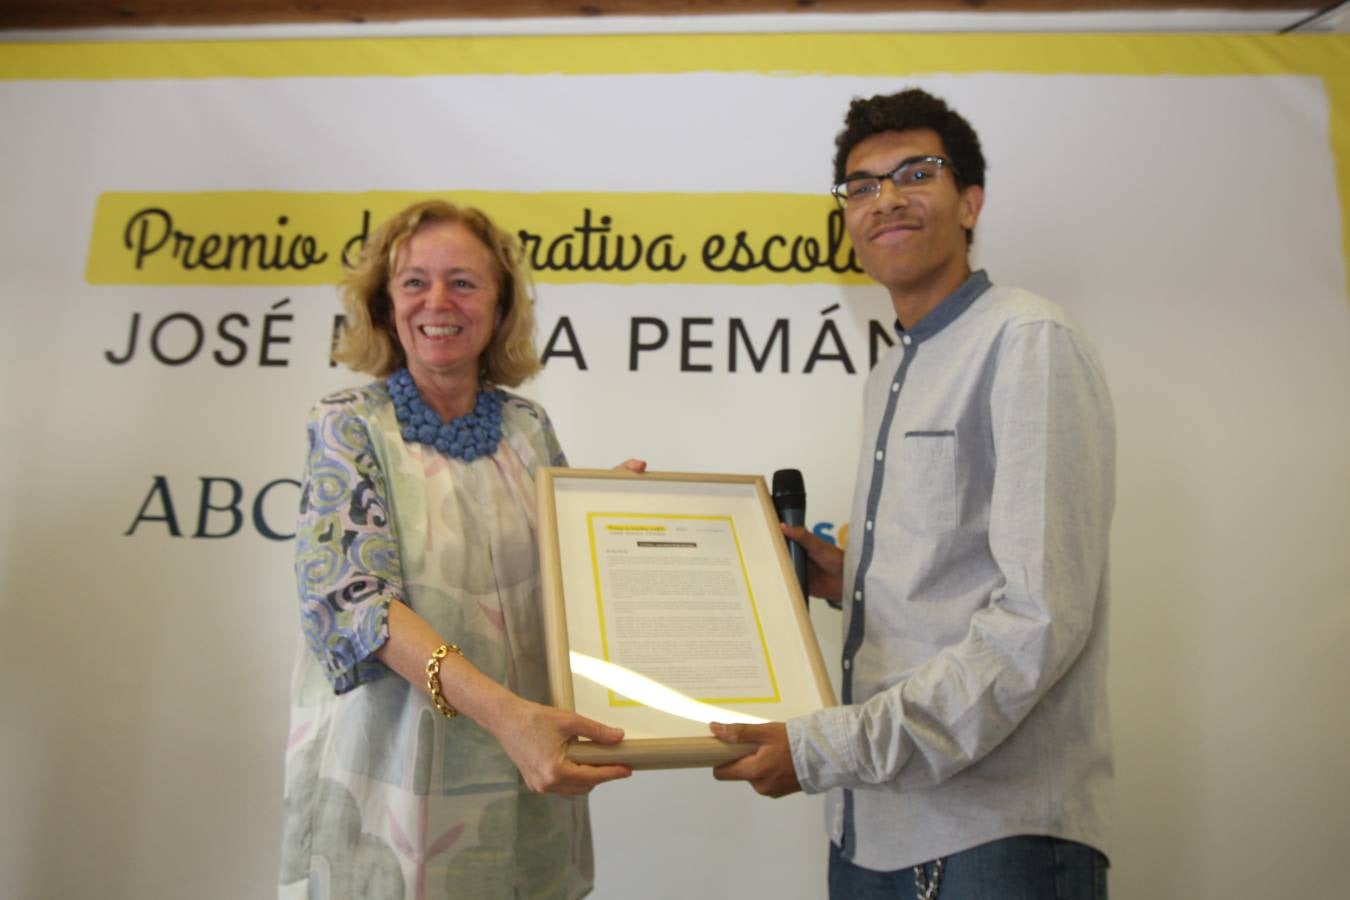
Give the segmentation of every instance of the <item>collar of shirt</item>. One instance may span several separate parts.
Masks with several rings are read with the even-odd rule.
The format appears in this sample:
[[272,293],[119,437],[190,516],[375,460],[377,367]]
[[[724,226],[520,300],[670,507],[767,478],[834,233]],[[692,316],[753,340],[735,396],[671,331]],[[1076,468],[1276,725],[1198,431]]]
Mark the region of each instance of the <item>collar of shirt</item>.
[[893,326],[898,336],[908,334],[914,342],[921,342],[936,334],[961,315],[990,285],[990,280],[985,270],[981,269],[972,273],[959,287],[946,297],[911,330],[906,331],[897,317]]

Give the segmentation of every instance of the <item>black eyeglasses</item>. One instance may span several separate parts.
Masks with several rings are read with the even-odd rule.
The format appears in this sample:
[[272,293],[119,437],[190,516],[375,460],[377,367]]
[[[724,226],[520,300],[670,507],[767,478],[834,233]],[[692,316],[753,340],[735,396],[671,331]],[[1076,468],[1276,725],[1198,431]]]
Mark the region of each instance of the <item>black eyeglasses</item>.
[[883,175],[874,175],[862,173],[849,176],[832,188],[831,192],[841,205],[867,202],[879,196],[883,180],[890,180],[900,191],[909,191],[923,187],[936,180],[944,167],[950,169],[955,177],[956,170],[952,162],[943,156],[913,156],[902,161],[891,171]]

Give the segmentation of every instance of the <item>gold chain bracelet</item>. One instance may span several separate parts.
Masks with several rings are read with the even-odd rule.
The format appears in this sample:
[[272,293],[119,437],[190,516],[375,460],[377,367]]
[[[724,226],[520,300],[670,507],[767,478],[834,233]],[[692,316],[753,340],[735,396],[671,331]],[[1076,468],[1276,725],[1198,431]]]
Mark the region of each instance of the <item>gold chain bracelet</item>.
[[440,668],[441,662],[451,652],[464,656],[461,650],[456,644],[442,644],[434,650],[426,665],[427,679],[427,690],[437,710],[446,718],[453,719],[458,715],[458,711],[447,702],[442,694],[440,678]]

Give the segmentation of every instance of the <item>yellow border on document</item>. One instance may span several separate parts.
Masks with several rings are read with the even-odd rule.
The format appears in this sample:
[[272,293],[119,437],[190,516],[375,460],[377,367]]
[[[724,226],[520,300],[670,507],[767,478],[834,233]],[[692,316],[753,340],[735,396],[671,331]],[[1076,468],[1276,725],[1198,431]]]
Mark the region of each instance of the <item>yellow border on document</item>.
[[[737,551],[741,571],[764,657],[767,673],[773,693],[768,697],[697,697],[692,699],[708,704],[743,703],[776,703],[781,701],[781,693],[764,632],[744,558],[744,554],[733,517],[724,515],[713,516],[707,515],[609,512],[592,512],[587,514],[588,533],[603,654],[605,661],[611,662],[606,631],[596,536],[596,519],[601,517],[623,519],[704,520],[728,522]],[[642,706],[638,701],[622,699],[612,688],[609,692],[611,706]]]
[[[405,77],[466,74],[563,75],[658,74],[698,72],[737,72],[787,76],[818,75],[892,76],[991,73],[1181,76],[1287,75],[1319,76],[1327,92],[1332,122],[1329,129],[1341,206],[1343,259],[1350,261],[1350,35],[1032,34],[960,34],[796,33],[792,34],[699,34],[419,37],[193,41],[0,43],[0,81],[316,77]],[[1350,302],[1350,268],[1347,264],[1347,298]]]

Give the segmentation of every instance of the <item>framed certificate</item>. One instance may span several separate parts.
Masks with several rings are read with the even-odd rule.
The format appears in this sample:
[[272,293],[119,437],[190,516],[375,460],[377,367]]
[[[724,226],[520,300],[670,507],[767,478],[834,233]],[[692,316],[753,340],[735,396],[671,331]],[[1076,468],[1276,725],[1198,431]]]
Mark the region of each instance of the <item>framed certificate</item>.
[[636,768],[673,768],[717,765],[752,751],[752,746],[723,744],[708,733],[708,722],[761,722],[781,720],[835,704],[833,693],[764,480],[758,476],[686,474],[547,468],[538,472],[539,541],[550,686],[553,705],[626,730],[624,742],[608,747],[580,740],[568,755],[581,763],[620,762]]

